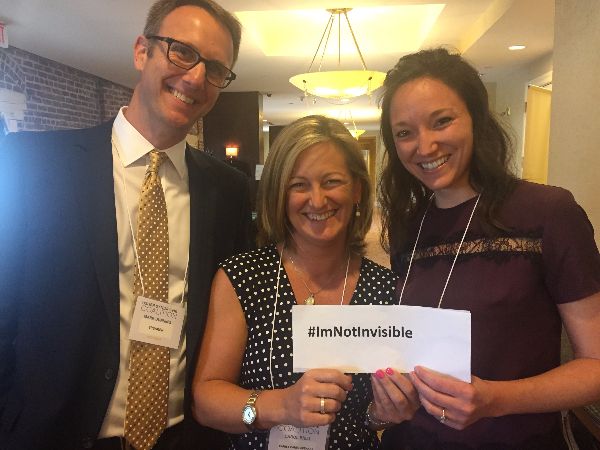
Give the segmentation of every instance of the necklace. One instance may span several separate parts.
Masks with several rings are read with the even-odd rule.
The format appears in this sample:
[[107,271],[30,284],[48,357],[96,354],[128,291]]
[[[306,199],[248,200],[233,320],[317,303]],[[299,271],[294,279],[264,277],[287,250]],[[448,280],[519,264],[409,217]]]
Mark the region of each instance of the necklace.
[[[437,307],[440,308],[448,284],[465,238],[475,211],[481,196],[480,192],[472,210],[463,234],[453,261],[441,295]],[[412,252],[404,282],[400,293],[398,305],[401,303],[403,294],[412,265],[417,245],[425,218],[430,205],[434,197],[433,193],[429,200],[429,202],[422,218]]]
[[[309,287],[302,275],[302,271],[296,264],[293,260],[290,254],[287,255],[295,271],[298,275],[301,281],[305,287],[309,294],[307,298],[303,301],[305,305],[315,305],[315,296],[323,290],[324,286],[328,284],[332,281],[335,274],[330,278],[326,284],[316,291],[313,292]],[[343,303],[346,287],[349,268],[350,256],[350,252],[348,255],[345,273],[344,284],[340,305]]]

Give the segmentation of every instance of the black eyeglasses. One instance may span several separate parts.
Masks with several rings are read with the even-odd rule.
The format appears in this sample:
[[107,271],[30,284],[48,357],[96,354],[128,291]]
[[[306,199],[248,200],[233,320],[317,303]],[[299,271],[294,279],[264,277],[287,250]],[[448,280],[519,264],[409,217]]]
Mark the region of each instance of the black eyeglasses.
[[154,35],[145,37],[148,39],[153,39],[162,41],[167,43],[167,57],[169,61],[178,67],[187,70],[191,69],[202,62],[205,66],[206,80],[212,85],[222,89],[227,87],[232,81],[236,79],[236,74],[219,62],[213,60],[209,60],[200,55],[195,49],[188,45],[172,38]]

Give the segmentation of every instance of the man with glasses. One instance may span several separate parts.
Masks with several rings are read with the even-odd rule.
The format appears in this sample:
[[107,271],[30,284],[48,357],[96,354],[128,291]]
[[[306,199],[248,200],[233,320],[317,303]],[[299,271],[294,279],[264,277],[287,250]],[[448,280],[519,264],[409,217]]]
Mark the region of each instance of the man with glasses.
[[191,416],[191,383],[206,316],[212,277],[220,261],[249,247],[250,219],[247,178],[225,164],[186,146],[185,138],[192,125],[211,110],[221,90],[237,78],[232,69],[238,55],[241,33],[237,19],[211,0],[159,0],[151,7],[143,34],[134,44],[134,67],[141,73],[129,105],[121,109],[114,120],[91,129],[9,135],[1,147],[0,165],[5,176],[0,176],[0,261],[0,446],[3,450],[78,449],[220,449],[222,436],[199,426]]

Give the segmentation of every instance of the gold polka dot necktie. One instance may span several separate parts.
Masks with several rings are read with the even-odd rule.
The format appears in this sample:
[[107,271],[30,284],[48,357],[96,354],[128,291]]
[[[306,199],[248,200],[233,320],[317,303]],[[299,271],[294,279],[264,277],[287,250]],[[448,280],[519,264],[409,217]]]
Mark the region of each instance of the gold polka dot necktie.
[[[152,448],[167,425],[167,413],[170,355],[169,348],[131,340],[130,351],[130,370],[125,419],[125,439],[137,450],[148,450]],[[137,256],[134,271],[134,296],[142,295],[157,301],[168,301],[169,246],[168,237],[168,219],[164,194],[158,173],[159,167],[167,157],[165,153],[153,149],[150,153],[150,163],[146,172],[140,195],[136,244]]]

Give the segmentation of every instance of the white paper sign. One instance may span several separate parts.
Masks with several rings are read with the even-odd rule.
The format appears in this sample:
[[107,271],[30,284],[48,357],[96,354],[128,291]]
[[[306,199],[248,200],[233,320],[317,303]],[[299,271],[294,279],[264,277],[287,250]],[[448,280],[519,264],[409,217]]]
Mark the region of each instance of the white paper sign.
[[164,302],[154,300],[139,296],[137,299],[130,329],[129,339],[162,346],[177,349],[179,346],[185,311],[182,305],[178,304],[171,304]]
[[466,311],[399,305],[388,306],[376,305],[333,306],[327,305],[315,306],[295,305],[292,310],[293,320],[293,371],[302,372],[312,368],[335,368],[347,373],[372,373],[379,369],[390,367],[404,373],[411,372],[417,364],[447,374],[467,382],[471,382],[471,314]]

